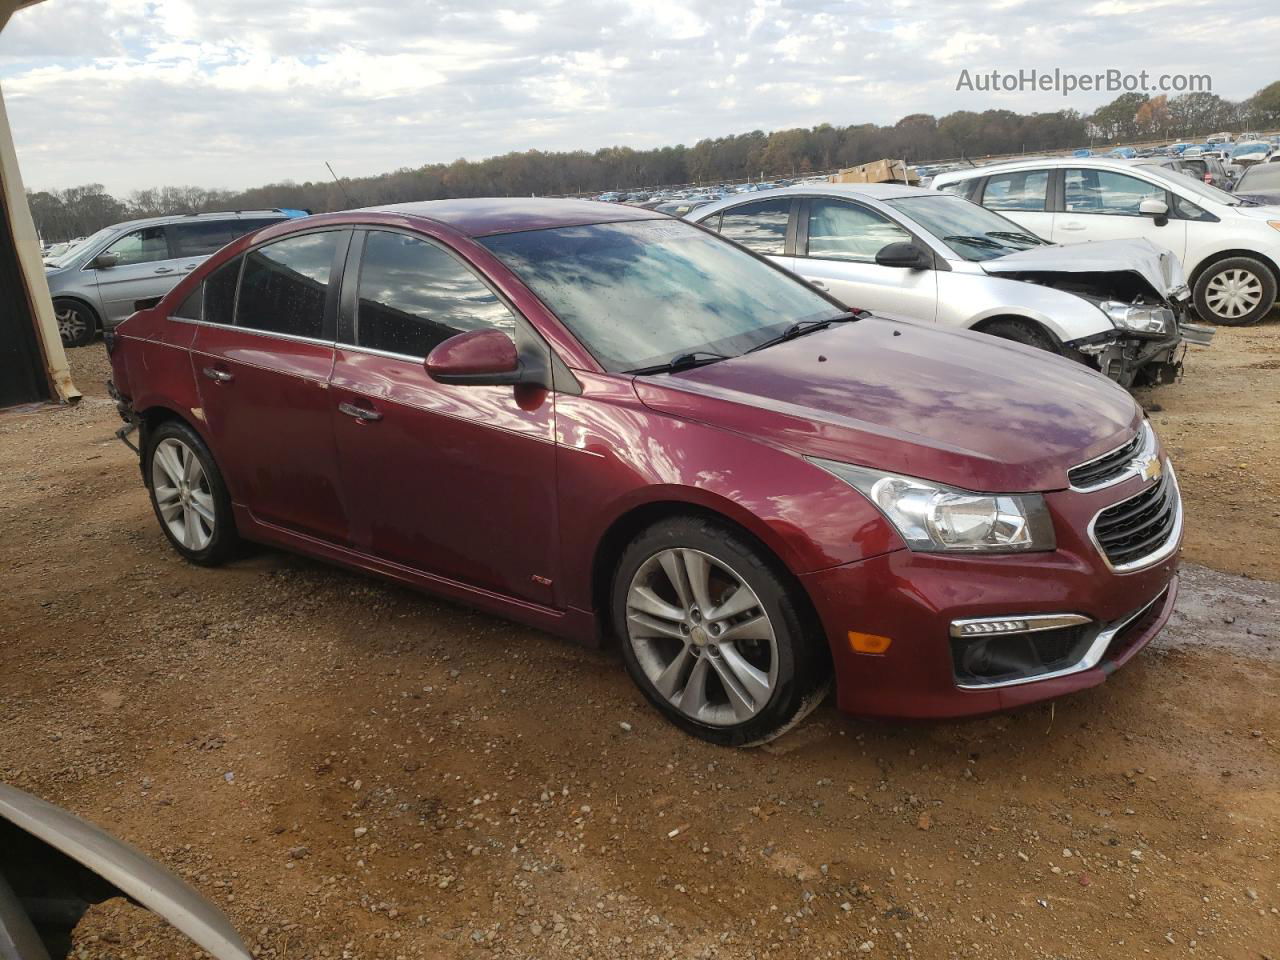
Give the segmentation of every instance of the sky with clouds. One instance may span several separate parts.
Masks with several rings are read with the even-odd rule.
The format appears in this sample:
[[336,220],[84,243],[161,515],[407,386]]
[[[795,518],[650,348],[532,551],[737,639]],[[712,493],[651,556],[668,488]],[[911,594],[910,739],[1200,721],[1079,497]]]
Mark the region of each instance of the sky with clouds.
[[39,189],[99,181],[114,193],[163,184],[240,188],[277,180],[322,179],[325,159],[348,176],[527,149],[592,149],[615,144],[652,147],[748,130],[895,120],[907,113],[1002,107],[1019,110],[1092,109],[1115,94],[979,93],[955,90],[960,70],[1039,68],[1089,72],[1108,69],[1212,75],[1214,93],[1237,100],[1280,77],[1272,52],[1280,45],[1280,7],[1272,0],[1081,0],[1064,22],[1054,0],[999,0],[983,5],[955,0],[732,0],[523,1],[510,7],[467,0],[319,0],[283,4],[251,0],[47,0],[17,14],[0,36],[0,80],[27,186]]

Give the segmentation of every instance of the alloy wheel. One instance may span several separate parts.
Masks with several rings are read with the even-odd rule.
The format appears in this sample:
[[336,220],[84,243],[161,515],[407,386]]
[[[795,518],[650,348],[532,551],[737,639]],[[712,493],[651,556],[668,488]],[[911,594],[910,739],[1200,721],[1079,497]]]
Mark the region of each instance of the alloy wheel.
[[156,502],[163,521],[174,538],[187,549],[198,552],[207,548],[212,540],[216,521],[216,506],[208,478],[195,451],[182,441],[172,437],[166,437],[157,444],[152,456],[152,481]]
[[1261,278],[1247,269],[1234,268],[1222,271],[1210,279],[1205,290],[1205,301],[1215,315],[1226,318],[1237,318],[1247,315],[1258,307],[1263,298],[1263,284]]
[[59,310],[55,310],[55,317],[60,337],[64,343],[75,343],[85,335],[88,321],[81,311],[73,306],[68,305]]
[[633,577],[627,595],[628,638],[639,665],[658,693],[684,715],[705,724],[726,727],[751,720],[768,704],[777,683],[778,651],[774,627],[756,592],[731,567],[702,551],[675,547],[658,552],[643,563]]

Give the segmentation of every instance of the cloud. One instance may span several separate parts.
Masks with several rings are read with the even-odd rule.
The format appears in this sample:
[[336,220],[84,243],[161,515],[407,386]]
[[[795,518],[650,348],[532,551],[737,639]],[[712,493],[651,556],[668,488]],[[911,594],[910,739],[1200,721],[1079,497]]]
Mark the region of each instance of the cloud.
[[[48,0],[18,13],[0,37],[0,76],[27,184],[37,188],[97,181],[118,192],[170,182],[236,188],[277,180],[324,179],[326,159],[345,175],[358,175],[523,149],[591,149],[616,144],[649,147],[756,129],[893,121],[908,113],[996,107],[1021,110],[1092,109],[1115,94],[1090,94],[1067,100],[1048,92],[987,95],[955,90],[959,71],[1046,69],[1209,73],[1218,94],[1240,99],[1269,81],[1265,53],[1280,41],[1280,23],[1271,0],[1242,0],[1223,18],[1202,0],[1170,7],[1171,0],[1094,0],[1100,17],[1061,21],[1061,6],[1048,0],[1003,0],[977,20],[972,5],[954,0],[732,0],[534,0],[495,9],[469,1],[311,0],[306,4],[270,4],[255,0],[112,0]],[[1171,29],[1164,9],[1180,11],[1178,30]]]

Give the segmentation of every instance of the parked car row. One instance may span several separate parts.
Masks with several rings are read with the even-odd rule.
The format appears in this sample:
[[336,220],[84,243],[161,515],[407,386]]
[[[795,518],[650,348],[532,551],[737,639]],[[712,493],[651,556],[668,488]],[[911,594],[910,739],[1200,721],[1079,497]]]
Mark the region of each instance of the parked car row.
[[138,309],[138,304],[157,300],[208,256],[237,237],[304,212],[273,209],[150,218],[111,225],[82,240],[72,243],[59,253],[45,254],[45,269],[62,343],[76,347],[90,342],[100,330],[108,330]]
[[178,553],[197,565],[226,562],[242,538],[291,549],[444,595],[587,643],[614,641],[641,692],[678,727],[718,744],[762,743],[798,722],[834,684],[840,709],[859,715],[939,717],[990,713],[1096,685],[1135,655],[1167,621],[1175,600],[1183,515],[1176,477],[1153,428],[1127,391],[1077,360],[947,323],[887,318],[848,308],[883,285],[950,321],[954,299],[1030,304],[1088,357],[1131,342],[1160,345],[1177,332],[1175,264],[1141,243],[1112,244],[1104,257],[1126,257],[1128,277],[1101,278],[1097,265],[961,198],[907,188],[793,188],[722,200],[692,213],[699,225],[628,205],[540,199],[448,200],[339,213],[274,224],[234,241],[183,276],[169,293],[109,331],[113,388],[127,431],[137,428],[142,472],[160,528]]

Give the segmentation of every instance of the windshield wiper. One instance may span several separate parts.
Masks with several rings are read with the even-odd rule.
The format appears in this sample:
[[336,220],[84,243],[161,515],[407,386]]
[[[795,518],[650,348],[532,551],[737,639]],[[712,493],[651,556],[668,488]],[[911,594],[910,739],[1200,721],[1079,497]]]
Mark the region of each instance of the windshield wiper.
[[997,242],[989,237],[972,235],[951,235],[943,237],[944,242],[952,242],[952,241],[995,249],[1006,249],[1005,245]]
[[728,355],[704,351],[694,351],[677,355],[664,363],[623,371],[630,375],[645,375],[661,373],[672,373],[730,359]]
[[1005,238],[1017,241],[1027,241],[1034,245],[1041,245],[1045,242],[1039,238],[1027,233],[1012,231],[988,231],[986,236],[1000,238]]
[[861,315],[854,313],[844,313],[831,317],[797,321],[786,328],[782,333],[751,348],[747,352],[754,352],[825,328],[832,324],[858,320]]

